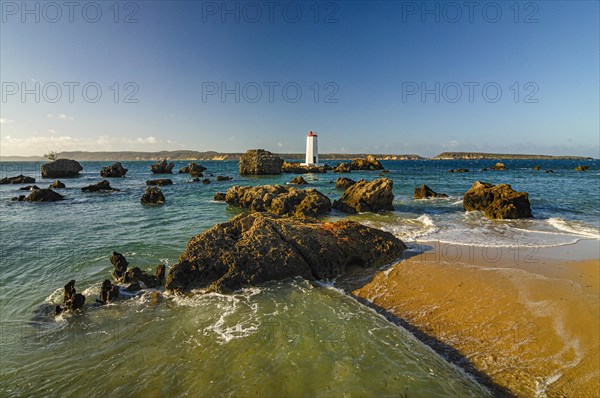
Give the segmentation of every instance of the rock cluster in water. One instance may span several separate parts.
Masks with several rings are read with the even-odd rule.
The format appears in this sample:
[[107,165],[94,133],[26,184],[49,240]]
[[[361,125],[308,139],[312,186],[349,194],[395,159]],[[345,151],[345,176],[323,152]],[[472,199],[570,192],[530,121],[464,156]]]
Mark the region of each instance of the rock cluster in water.
[[179,170],[179,174],[184,174],[188,173],[193,177],[202,177],[205,170],[208,170],[203,166],[192,162],[187,166],[186,166]]
[[22,175],[11,177],[6,177],[0,180],[0,184],[4,185],[5,184],[24,184],[29,183],[27,184],[35,183],[35,179],[31,177]]
[[483,211],[487,217],[498,219],[510,219],[527,218],[532,217],[532,214],[527,192],[520,192],[514,191],[510,185],[506,184],[495,185],[485,182],[476,181],[469,190],[465,193],[463,203],[465,211],[471,211],[476,210]]
[[69,178],[78,177],[80,172],[83,168],[80,163],[74,160],[64,159],[59,159],[52,162],[41,165],[41,173],[43,178]]
[[246,209],[259,212],[270,212],[274,214],[301,217],[316,217],[328,213],[332,209],[330,199],[315,189],[302,190],[297,188],[279,185],[253,186],[236,186],[229,188],[225,196],[225,201],[230,204]]
[[257,149],[253,150],[249,150],[239,158],[239,175],[278,175],[282,173],[283,160],[278,156],[268,151],[261,149]]
[[395,210],[392,203],[394,198],[393,189],[393,184],[392,180],[385,178],[382,178],[369,182],[365,180],[360,180],[346,189],[341,198],[333,202],[333,208],[347,213],[390,211]]
[[427,186],[428,185],[423,184],[420,188],[415,188],[414,193],[414,199],[425,199],[433,197],[442,197],[444,198],[449,196],[443,193],[437,193]]
[[128,169],[124,168],[120,162],[115,162],[113,165],[102,168],[100,172],[100,176],[104,178],[116,178],[125,177],[126,173],[127,173]]
[[368,227],[352,221],[318,223],[279,217],[268,213],[248,213],[240,215],[225,223],[217,225],[191,239],[176,265],[172,267],[167,276],[166,289],[176,293],[184,293],[196,288],[206,288],[211,291],[228,292],[252,285],[299,276],[309,280],[318,280],[332,278],[339,275],[352,266],[377,267],[398,259],[407,246],[391,233]]
[[169,163],[167,163],[166,159],[162,159],[164,160],[159,161],[151,166],[151,172],[154,174],[171,174],[174,167],[174,163],[173,162]]

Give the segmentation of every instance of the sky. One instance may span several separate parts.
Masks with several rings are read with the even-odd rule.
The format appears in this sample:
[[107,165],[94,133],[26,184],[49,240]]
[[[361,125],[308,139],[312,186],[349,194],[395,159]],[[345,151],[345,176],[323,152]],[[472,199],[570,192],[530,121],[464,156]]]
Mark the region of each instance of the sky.
[[147,151],[183,149],[203,151],[238,152],[257,147],[280,153],[303,152],[307,131],[318,131],[320,153],[370,153],[435,155],[443,151],[465,151],[600,156],[599,1],[470,2],[331,1],[222,1],[40,2],[2,1],[0,33],[0,156],[41,155],[49,151]]

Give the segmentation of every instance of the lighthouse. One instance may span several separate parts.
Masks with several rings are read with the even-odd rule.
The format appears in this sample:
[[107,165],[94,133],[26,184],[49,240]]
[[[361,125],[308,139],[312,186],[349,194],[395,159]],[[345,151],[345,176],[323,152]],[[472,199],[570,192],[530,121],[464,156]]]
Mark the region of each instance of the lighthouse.
[[302,165],[308,166],[319,165],[318,148],[318,136],[315,132],[310,131],[307,136],[306,152],[305,161]]

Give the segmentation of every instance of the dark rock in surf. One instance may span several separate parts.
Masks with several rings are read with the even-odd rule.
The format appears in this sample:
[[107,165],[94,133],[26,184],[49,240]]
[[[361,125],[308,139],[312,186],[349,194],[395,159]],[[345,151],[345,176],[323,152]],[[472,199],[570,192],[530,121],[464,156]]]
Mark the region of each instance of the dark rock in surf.
[[453,170],[449,170],[448,172],[453,173],[462,173],[469,172],[469,170],[467,169],[451,169]]
[[23,187],[19,188],[19,190],[28,191],[30,191],[40,189],[38,186],[34,185],[30,185]]
[[81,188],[82,192],[106,192],[119,191],[118,189],[114,188],[111,187],[109,181],[105,180],[101,181],[101,182],[94,184]]
[[159,161],[151,166],[151,172],[154,174],[171,174],[174,167],[174,163],[167,163],[166,159],[162,159],[164,160]]
[[113,164],[113,165],[102,168],[100,172],[100,176],[104,178],[116,178],[125,177],[126,173],[127,173],[128,169],[124,168],[120,162],[117,162]]
[[369,182],[365,180],[360,180],[346,189],[340,200],[334,201],[333,208],[347,213],[390,211],[395,210],[392,203],[394,198],[393,189],[393,184],[392,180],[385,178],[382,178]]
[[29,202],[54,202],[64,200],[64,197],[50,189],[37,189],[32,192],[25,200]]
[[52,184],[50,184],[49,188],[56,188],[54,189],[66,188],[65,184],[63,183],[59,180],[55,180]]
[[64,297],[62,306],[57,305],[55,311],[56,315],[60,314],[64,312],[73,312],[82,308],[85,302],[85,296],[81,294],[76,292],[75,285],[75,280],[72,280],[64,286]]
[[119,297],[119,288],[117,285],[113,285],[110,280],[106,279],[102,284],[101,289],[99,301],[102,304],[111,303]]
[[336,173],[347,173],[351,172],[351,163],[340,163],[335,167],[333,168],[333,172]]
[[233,180],[233,178],[228,176],[217,176],[216,179],[216,181],[220,182],[223,181],[228,181]]
[[35,182],[35,179],[31,177],[22,175],[18,175],[20,176],[10,177],[6,177],[0,180],[0,184],[2,185],[7,184],[30,184]]
[[45,164],[41,166],[41,173],[43,178],[69,178],[78,177],[80,172],[83,168],[80,163],[74,160],[64,159],[59,159],[52,162]]
[[484,182],[476,181],[470,189],[465,193],[463,202],[465,211],[469,211],[478,210],[484,212],[487,217],[497,219],[507,219],[530,218],[532,214],[527,192],[518,192],[513,190],[510,185],[506,184],[495,185]]
[[140,200],[142,204],[163,204],[165,201],[165,197],[160,188],[158,187],[148,187],[145,192],[142,196]]
[[179,174],[184,174],[188,173],[193,177],[202,177],[204,171],[208,169],[198,164],[192,162],[187,166],[186,166],[179,170]]
[[170,179],[156,179],[154,180],[150,180],[146,181],[146,185],[149,186],[162,186],[173,185],[173,181]]
[[414,193],[414,199],[427,199],[433,197],[442,197],[444,198],[449,196],[443,193],[437,193],[430,188],[424,184],[419,188],[415,188]]
[[309,183],[301,176],[296,176],[298,177],[294,177],[290,182],[290,184],[302,185],[306,185]]
[[356,183],[356,181],[346,177],[341,177],[337,179],[336,184],[336,188],[341,190],[345,190]]
[[224,193],[217,192],[216,194],[215,192],[214,199],[216,201],[225,201],[226,199],[226,194]]

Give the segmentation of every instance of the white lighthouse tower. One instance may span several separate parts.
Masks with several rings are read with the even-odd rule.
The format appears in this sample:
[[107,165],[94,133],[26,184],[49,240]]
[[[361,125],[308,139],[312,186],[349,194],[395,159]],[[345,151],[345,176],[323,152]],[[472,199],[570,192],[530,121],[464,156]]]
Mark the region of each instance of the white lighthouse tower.
[[319,165],[318,146],[318,136],[315,132],[310,131],[307,136],[307,141],[305,161],[306,162],[301,164],[307,166]]

